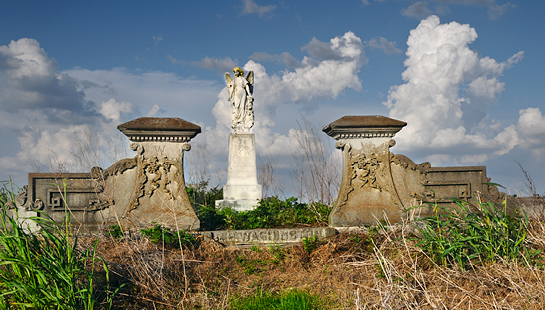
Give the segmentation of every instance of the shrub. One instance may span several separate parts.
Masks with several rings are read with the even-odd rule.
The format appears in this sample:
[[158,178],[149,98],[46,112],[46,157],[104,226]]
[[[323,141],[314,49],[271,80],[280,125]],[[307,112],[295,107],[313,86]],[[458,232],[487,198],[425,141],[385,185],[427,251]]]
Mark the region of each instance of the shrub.
[[223,216],[225,224],[224,228],[231,229],[251,229],[264,228],[287,227],[295,227],[299,225],[306,225],[327,224],[324,220],[328,218],[331,209],[329,206],[320,204],[309,205],[304,203],[299,203],[295,197],[282,200],[277,197],[269,197],[261,200],[258,206],[253,210],[238,212],[228,208],[219,211],[219,214]]
[[209,187],[207,181],[196,185],[188,185],[187,188],[188,196],[192,206],[196,213],[201,223],[201,228],[205,230],[214,230],[225,225],[224,216],[218,213],[218,211],[215,206],[215,201],[223,198],[223,189],[220,187]]

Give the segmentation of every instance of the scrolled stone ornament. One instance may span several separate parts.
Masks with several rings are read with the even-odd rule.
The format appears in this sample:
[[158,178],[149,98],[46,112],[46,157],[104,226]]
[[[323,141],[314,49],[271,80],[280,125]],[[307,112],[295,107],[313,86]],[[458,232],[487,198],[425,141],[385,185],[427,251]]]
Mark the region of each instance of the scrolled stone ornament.
[[186,152],[191,150],[191,146],[190,143],[189,143],[185,142],[187,143],[182,143],[181,147],[182,151],[186,151]]

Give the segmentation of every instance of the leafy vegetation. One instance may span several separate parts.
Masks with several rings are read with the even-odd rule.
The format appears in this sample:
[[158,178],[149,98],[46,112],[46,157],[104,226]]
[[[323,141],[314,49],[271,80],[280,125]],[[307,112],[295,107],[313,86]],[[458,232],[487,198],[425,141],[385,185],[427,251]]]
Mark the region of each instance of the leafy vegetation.
[[519,214],[509,214],[506,205],[500,206],[490,202],[478,202],[477,208],[464,201],[454,200],[459,209],[453,210],[439,207],[436,202],[433,206],[433,215],[420,219],[425,225],[419,229],[420,236],[414,240],[418,241],[416,245],[421,248],[427,253],[439,264],[445,266],[457,265],[463,269],[470,268],[477,263],[492,262],[502,259],[510,261],[520,259],[531,263],[540,252],[529,247],[526,241],[528,234],[528,218]]
[[160,243],[164,245],[168,245],[176,248],[183,247],[189,247],[195,244],[196,240],[194,236],[184,231],[173,232],[167,227],[155,223],[153,227],[146,229],[142,229],[141,233],[155,243]]
[[201,222],[203,229],[208,230],[235,229],[235,230],[246,229],[269,228],[326,225],[327,223],[331,207],[325,204],[319,203],[301,203],[294,197],[282,200],[275,196],[262,199],[256,208],[252,210],[242,212],[238,212],[230,208],[218,209],[215,206],[215,200],[222,198],[222,189],[212,188],[208,190],[192,187],[188,187],[188,194],[191,202]]
[[107,235],[112,237],[116,239],[118,239],[122,238],[124,234],[122,229],[121,226],[117,225],[111,225],[106,232]]
[[[1,221],[0,234],[0,297],[0,309],[94,309],[101,295],[105,302],[104,306],[109,309],[113,300],[113,295],[109,290],[109,270],[107,264],[96,253],[96,242],[94,247],[80,252],[77,246],[77,237],[73,235],[68,211],[64,226],[58,224],[44,214],[30,219],[42,229],[32,234],[27,227],[17,222],[18,215],[16,209],[12,212],[7,210],[6,206],[9,200],[13,201],[14,197],[12,191],[7,189],[7,183],[2,183],[3,187],[0,196],[0,217]],[[104,280],[101,287],[105,289],[101,292],[95,291],[96,283]],[[102,275],[94,271],[97,264],[102,266]]]
[[318,245],[319,240],[317,236],[315,235],[312,236],[307,238],[303,238],[302,240],[304,252],[305,251],[309,253],[316,249]]
[[223,190],[220,186],[213,187],[209,187],[207,182],[202,182],[199,184],[191,185],[187,186],[187,192],[191,203],[201,223],[201,227],[205,230],[214,230],[224,225],[224,216],[218,213],[218,211],[215,206],[215,201],[218,200],[223,199]]

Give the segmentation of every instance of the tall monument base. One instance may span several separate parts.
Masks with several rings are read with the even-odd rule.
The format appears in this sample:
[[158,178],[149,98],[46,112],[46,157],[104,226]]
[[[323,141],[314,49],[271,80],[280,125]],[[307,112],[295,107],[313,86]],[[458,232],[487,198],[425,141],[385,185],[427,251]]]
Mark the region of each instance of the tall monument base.
[[234,133],[229,135],[228,153],[228,171],[227,182],[223,189],[224,200],[216,200],[216,206],[222,208],[230,207],[237,211],[246,211],[254,209],[262,198],[262,186],[257,183],[256,151],[255,150],[255,135],[252,133]]

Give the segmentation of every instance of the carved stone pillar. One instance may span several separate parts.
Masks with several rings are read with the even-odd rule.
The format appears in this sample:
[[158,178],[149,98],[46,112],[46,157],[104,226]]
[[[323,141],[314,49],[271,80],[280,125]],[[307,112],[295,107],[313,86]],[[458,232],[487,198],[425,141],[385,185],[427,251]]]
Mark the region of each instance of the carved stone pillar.
[[381,116],[345,116],[328,125],[322,130],[327,134],[337,140],[336,147],[342,150],[343,156],[343,164],[342,179],[338,197],[330,215],[330,226],[336,227],[359,226],[365,224],[374,224],[378,221],[386,218],[394,223],[400,221],[402,214],[402,204],[393,182],[390,160],[391,155],[389,148],[396,144],[392,137],[407,124],[404,122]]
[[191,148],[189,141],[201,131],[199,126],[178,118],[154,118],[144,117],[119,125],[118,129],[124,133],[132,142],[130,148],[137,152],[136,159],[136,169],[123,178],[121,174],[112,180],[114,184],[109,184],[118,194],[114,193],[118,213],[124,222],[128,222],[135,226],[145,226],[155,222],[177,229],[199,229],[200,223],[191,205],[188,197],[184,178],[183,161],[183,154]]
[[230,207],[237,211],[246,211],[255,208],[262,197],[262,186],[257,183],[256,151],[255,148],[255,135],[252,133],[234,133],[229,135],[228,162],[228,173],[227,182],[223,189],[223,193],[224,199],[216,201],[216,206],[221,207]]

